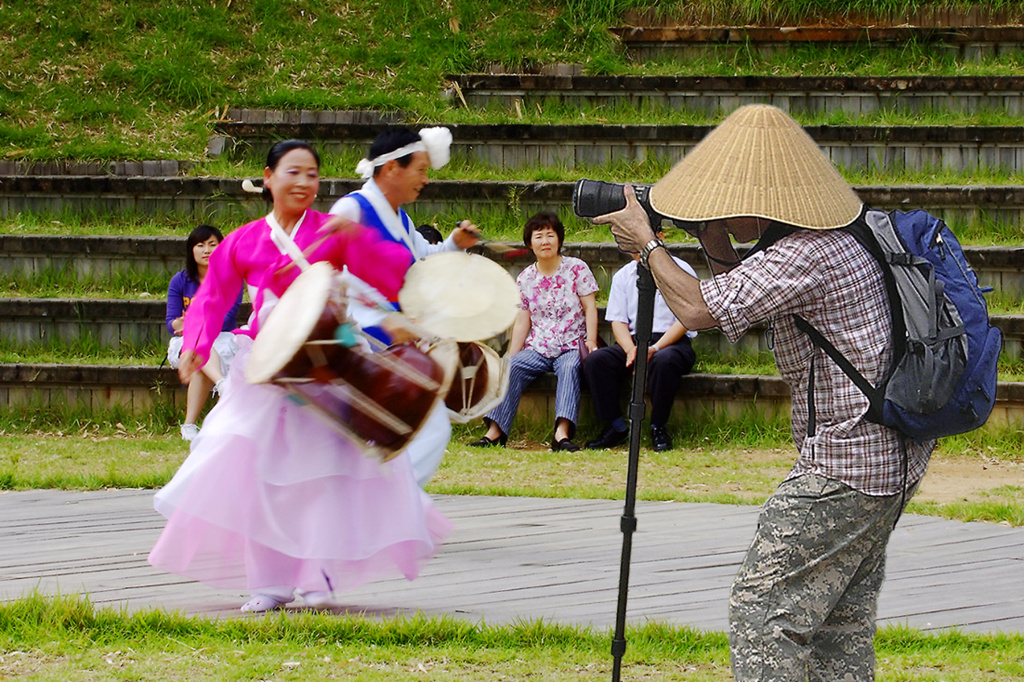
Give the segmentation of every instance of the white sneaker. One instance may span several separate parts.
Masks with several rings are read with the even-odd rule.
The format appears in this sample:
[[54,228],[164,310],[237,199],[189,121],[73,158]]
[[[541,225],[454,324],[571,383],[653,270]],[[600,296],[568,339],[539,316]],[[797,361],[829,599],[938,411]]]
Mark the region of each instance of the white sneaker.
[[215,383],[213,387],[211,392],[219,398],[223,395],[223,386],[225,382],[225,379],[221,379]]
[[184,441],[191,442],[199,433],[199,427],[195,424],[190,424],[186,423],[181,425],[180,429],[181,437]]

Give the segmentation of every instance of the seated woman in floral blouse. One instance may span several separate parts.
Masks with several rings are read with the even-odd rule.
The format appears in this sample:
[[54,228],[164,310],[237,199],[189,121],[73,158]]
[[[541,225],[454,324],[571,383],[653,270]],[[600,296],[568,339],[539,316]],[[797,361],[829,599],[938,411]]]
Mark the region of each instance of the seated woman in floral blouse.
[[554,371],[557,378],[555,428],[552,450],[576,451],[580,448],[571,440],[575,433],[581,386],[580,370],[582,344],[588,351],[597,349],[597,330],[596,281],[588,266],[581,259],[560,255],[565,230],[555,213],[543,212],[531,217],[524,226],[523,241],[535,254],[537,262],[524,270],[517,279],[522,298],[522,309],[514,323],[509,353],[511,359],[508,391],[502,403],[484,418],[489,429],[484,436],[469,445],[483,447],[505,444],[523,389],[545,372]]

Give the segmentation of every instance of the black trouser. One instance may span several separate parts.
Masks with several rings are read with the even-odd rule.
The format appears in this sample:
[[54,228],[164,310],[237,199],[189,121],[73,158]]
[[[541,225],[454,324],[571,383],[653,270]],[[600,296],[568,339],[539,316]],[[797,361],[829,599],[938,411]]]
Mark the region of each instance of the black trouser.
[[[590,352],[583,364],[583,372],[592,397],[595,415],[608,425],[622,416],[620,399],[623,383],[632,377],[634,366],[626,367],[626,352],[618,343]],[[695,362],[695,354],[689,338],[685,336],[674,344],[661,348],[651,356],[647,369],[647,388],[652,402],[651,425],[661,427],[666,425],[682,376],[690,372]],[[651,338],[652,346],[662,334],[653,334]]]

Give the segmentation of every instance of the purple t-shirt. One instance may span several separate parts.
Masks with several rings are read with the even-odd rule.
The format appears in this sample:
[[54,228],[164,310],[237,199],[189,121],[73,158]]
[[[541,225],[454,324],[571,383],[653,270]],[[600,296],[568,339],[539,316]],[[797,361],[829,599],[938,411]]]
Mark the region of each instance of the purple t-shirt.
[[[187,309],[200,285],[199,283],[189,277],[186,270],[181,270],[173,276],[168,289],[166,312],[166,326],[171,335],[179,335],[173,328],[172,322],[183,315]],[[240,289],[236,302],[225,316],[221,331],[231,331],[237,328],[237,318],[243,295]]]

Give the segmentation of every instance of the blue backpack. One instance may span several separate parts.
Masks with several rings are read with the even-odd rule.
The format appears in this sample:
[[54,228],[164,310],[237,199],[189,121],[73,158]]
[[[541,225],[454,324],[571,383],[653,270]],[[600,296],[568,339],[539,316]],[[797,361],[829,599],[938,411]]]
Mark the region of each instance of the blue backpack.
[[1002,342],[1001,330],[990,325],[983,292],[954,235],[944,222],[920,210],[907,213],[867,210],[862,219],[845,228],[881,263],[892,315],[893,345],[892,364],[877,387],[871,385],[827,339],[804,319],[796,315],[796,325],[830,356],[869,399],[868,420],[894,429],[919,442],[970,431],[985,423],[994,406],[997,380],[997,364]]

